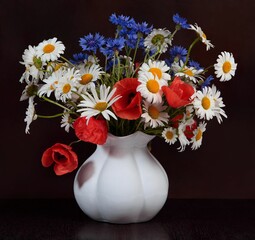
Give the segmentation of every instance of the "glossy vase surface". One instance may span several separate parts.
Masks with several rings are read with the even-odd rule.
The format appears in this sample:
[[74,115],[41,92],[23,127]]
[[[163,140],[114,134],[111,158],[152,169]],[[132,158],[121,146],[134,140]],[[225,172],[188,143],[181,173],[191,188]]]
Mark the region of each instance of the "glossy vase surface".
[[109,134],[105,145],[97,145],[96,151],[87,159],[79,169],[76,174],[74,182],[74,196],[79,206],[84,213],[94,220],[113,223],[132,223],[149,221],[159,212],[165,203],[168,195],[168,188],[169,186],[167,174],[157,159],[149,151],[147,145],[154,137],[141,132],[136,132],[127,136],[119,137]]

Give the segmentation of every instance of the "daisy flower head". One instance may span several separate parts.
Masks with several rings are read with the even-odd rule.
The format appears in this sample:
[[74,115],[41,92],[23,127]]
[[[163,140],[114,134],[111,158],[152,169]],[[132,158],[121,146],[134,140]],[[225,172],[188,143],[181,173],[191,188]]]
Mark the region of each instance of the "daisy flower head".
[[20,96],[20,101],[23,101],[27,99],[36,95],[38,91],[39,87],[39,86],[36,82],[30,81],[32,82],[28,83],[22,93],[21,98]]
[[174,144],[177,140],[178,138],[176,129],[171,127],[167,127],[169,128],[165,128],[162,133],[162,137],[166,140],[164,141],[170,144],[168,145],[170,145]]
[[225,52],[221,52],[221,53],[218,57],[217,62],[218,63],[214,64],[215,73],[217,78],[220,78],[220,81],[229,81],[235,74],[235,72],[237,68],[237,64],[236,64],[232,53],[231,53],[224,51]]
[[194,67],[184,66],[184,65],[183,61],[180,61],[180,63],[175,63],[173,64],[175,75],[176,76],[183,77],[195,83],[199,82],[198,81],[198,79],[203,79],[202,73],[203,73],[203,68],[197,69]]
[[186,146],[190,144],[190,142],[185,134],[186,126],[186,124],[182,122],[181,122],[178,127],[178,139],[180,143],[180,147],[177,149],[181,152],[183,152],[185,150]]
[[58,83],[56,86],[55,94],[56,98],[56,99],[60,99],[61,101],[66,102],[67,99],[71,99],[72,97],[73,92],[76,92],[77,90],[76,85],[77,87],[77,79],[79,79],[80,75],[79,76],[79,71],[76,70],[75,71],[73,67],[72,69],[68,69],[68,71],[63,72],[63,75],[58,82]]
[[78,82],[78,92],[81,93],[84,91],[85,91],[91,87],[100,77],[104,72],[100,66],[96,64],[93,64],[90,66],[85,67],[85,65],[79,65],[80,74],[81,76],[79,81]]
[[162,102],[162,86],[166,86],[168,84],[164,81],[159,81],[157,77],[151,72],[144,72],[144,73],[139,75],[138,80],[140,83],[137,88],[137,92],[140,92],[142,97],[143,97],[149,102],[155,103],[159,103]]
[[171,33],[169,30],[163,29],[153,29],[151,33],[144,39],[144,45],[147,50],[150,51],[162,53],[166,52],[168,48],[168,45],[171,45],[171,41],[170,37]]
[[55,36],[54,38],[46,40],[40,43],[39,44],[36,48],[38,56],[39,57],[40,57],[42,61],[46,62],[49,61],[53,61],[57,60],[60,56],[60,55],[64,53],[65,48],[64,44],[60,41],[57,41],[57,39]]
[[65,130],[65,131],[69,133],[69,129],[72,128],[73,128],[73,119],[71,117],[69,112],[65,111],[62,116],[61,121],[61,128],[62,126]]
[[169,119],[169,116],[167,112],[164,112],[164,111],[167,107],[168,106],[163,106],[163,103],[158,103],[152,104],[146,101],[144,101],[143,108],[144,113],[141,116],[145,123],[147,125],[153,128],[159,127],[160,126],[164,126],[164,123],[167,123]]
[[215,85],[212,85],[211,89],[212,93],[215,103],[215,107],[218,109],[214,112],[219,124],[223,121],[222,118],[222,116],[226,118],[227,118],[227,116],[225,112],[225,111],[221,108],[226,106],[225,105],[223,102],[222,97],[220,97],[221,94],[219,90],[217,90]]
[[58,70],[60,71],[56,71],[51,74],[48,78],[42,80],[44,81],[42,82],[46,83],[42,85],[38,91],[38,96],[41,97],[45,95],[48,97],[50,97],[51,93],[55,91],[59,83],[63,77],[64,73],[63,74],[63,69]]
[[140,75],[144,73],[145,72],[150,72],[161,81],[166,81],[166,84],[171,78],[170,74],[167,73],[167,70],[168,72],[170,68],[166,65],[165,61],[152,61],[150,58],[148,62],[149,63],[143,63],[138,73]]
[[215,112],[219,111],[219,106],[218,108],[215,104],[215,97],[210,87],[204,87],[201,92],[200,90],[195,93],[192,97],[194,97],[193,102],[194,107],[196,115],[201,119],[205,119],[208,120],[212,119],[215,115]]
[[200,147],[202,143],[203,131],[204,133],[206,129],[206,125],[208,125],[204,122],[200,123],[199,123],[198,127],[193,131],[194,136],[191,139],[191,149],[194,150],[198,149]]
[[210,41],[209,39],[208,41],[206,34],[202,31],[201,27],[200,27],[196,24],[194,25],[190,24],[190,28],[189,29],[193,30],[200,36],[201,40],[206,46],[206,50],[208,51],[209,49],[214,47],[214,46]]
[[36,47],[31,47],[33,46],[29,45],[27,50],[26,48],[22,56],[23,61],[19,63],[25,65],[26,69],[20,80],[21,84],[22,83],[24,79],[28,84],[29,80],[29,77],[32,76],[32,78],[37,79],[42,79],[44,75],[43,71],[40,70],[42,70],[44,65],[45,65],[45,62],[42,61],[40,57],[37,56],[37,52]]
[[22,56],[23,62],[19,62],[22,64],[26,66],[29,65],[33,65],[34,63],[34,58],[38,56],[37,55],[36,47],[29,45],[27,49],[25,49],[23,54]]
[[100,85],[99,94],[99,96],[94,85],[90,88],[92,95],[88,92],[84,94],[82,94],[83,100],[77,106],[81,108],[77,110],[77,112],[81,112],[81,117],[86,117],[89,121],[89,118],[97,115],[102,114],[103,116],[106,120],[110,120],[110,116],[117,120],[117,118],[114,113],[110,110],[109,109],[110,106],[120,98],[122,97],[119,95],[113,97],[114,94],[116,90],[116,88],[110,91],[110,86],[106,88],[106,85],[102,84],[104,85]]

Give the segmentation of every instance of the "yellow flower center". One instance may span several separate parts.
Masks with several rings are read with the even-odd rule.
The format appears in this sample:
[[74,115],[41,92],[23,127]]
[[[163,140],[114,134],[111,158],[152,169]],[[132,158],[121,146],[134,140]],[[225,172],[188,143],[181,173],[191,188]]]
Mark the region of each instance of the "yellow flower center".
[[210,107],[211,103],[209,98],[205,96],[204,98],[203,96],[202,103],[202,107],[206,110],[208,110]]
[[93,75],[89,73],[87,73],[83,75],[82,74],[80,82],[82,85],[86,85],[87,84],[93,79]]
[[96,103],[96,105],[94,107],[94,109],[99,110],[101,112],[105,110],[106,108],[107,110],[107,105],[108,107],[107,102],[100,102]]
[[155,76],[159,77],[157,78],[160,79],[161,79],[162,75],[162,71],[158,68],[150,68],[149,71],[150,72]]
[[149,114],[152,119],[158,119],[160,113],[156,107],[152,105],[150,107],[149,105],[148,112]]
[[48,44],[44,46],[43,51],[45,53],[50,53],[54,51],[55,50],[55,46],[51,44]]
[[189,69],[185,69],[184,72],[185,74],[192,77],[193,75],[194,77],[194,73]]
[[207,37],[205,33],[203,31],[201,35],[201,36],[203,39],[207,39]]
[[228,61],[224,62],[224,63],[222,67],[224,73],[228,73],[231,69],[231,63]]
[[148,79],[147,86],[146,84],[148,90],[152,93],[156,93],[158,92],[160,88],[159,84],[156,80],[152,79],[150,79],[149,81]]
[[165,39],[165,37],[161,34],[157,34],[154,36],[153,37],[151,41],[153,45],[162,45],[164,43]]
[[174,135],[173,132],[169,131],[167,131],[165,137],[166,135],[166,138],[170,140],[171,139],[172,139]]
[[67,84],[64,85],[62,89],[64,94],[68,93],[71,89],[71,85],[67,83]]
[[198,141],[202,138],[202,132],[199,128],[198,131],[198,132],[195,138],[197,142]]

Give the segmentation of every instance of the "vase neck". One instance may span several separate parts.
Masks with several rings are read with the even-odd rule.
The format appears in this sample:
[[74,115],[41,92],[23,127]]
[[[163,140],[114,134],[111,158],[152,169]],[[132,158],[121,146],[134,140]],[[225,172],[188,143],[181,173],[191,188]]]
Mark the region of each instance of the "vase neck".
[[139,148],[146,147],[149,141],[150,141],[156,136],[152,135],[149,135],[139,131],[138,131],[134,133],[126,136],[117,136],[110,134],[108,134],[107,140],[105,144],[103,146],[107,147],[112,146],[123,148],[137,147]]

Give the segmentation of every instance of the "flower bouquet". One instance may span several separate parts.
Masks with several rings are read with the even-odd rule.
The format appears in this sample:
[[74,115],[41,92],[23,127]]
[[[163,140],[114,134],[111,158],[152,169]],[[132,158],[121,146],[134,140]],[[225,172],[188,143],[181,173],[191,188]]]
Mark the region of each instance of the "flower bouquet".
[[[197,44],[204,43],[206,52],[214,47],[201,28],[196,24],[189,24],[186,19],[176,14],[172,17],[174,27],[172,31],[165,28],[155,28],[144,22],[138,23],[132,18],[127,16],[112,14],[109,18],[110,23],[116,26],[115,37],[106,37],[98,33],[85,35],[78,40],[82,51],[67,59],[63,56],[65,49],[64,44],[55,37],[41,42],[36,46],[30,46],[23,52],[21,64],[25,66],[25,71],[19,81],[26,85],[20,100],[29,100],[25,118],[26,125],[25,132],[29,133],[31,123],[40,118],[60,118],[60,126],[67,132],[74,132],[79,141],[83,141],[101,145],[105,144],[109,133],[118,136],[126,136],[139,131],[162,138],[170,145],[177,144],[178,151],[184,151],[188,144],[194,151],[201,146],[203,134],[206,130],[207,121],[216,118],[220,124],[227,115],[223,109],[224,105],[221,93],[216,87],[214,77],[222,82],[229,81],[235,74],[237,66],[232,53],[225,51],[221,52],[211,66],[205,67],[201,65],[191,57],[193,47]],[[58,176],[72,171],[78,167],[78,157],[72,149],[73,142],[68,145],[63,143],[57,143],[43,152],[42,159],[43,166],[48,167],[55,164],[54,171]],[[174,44],[174,37],[180,31],[191,31],[195,34],[187,47]],[[59,107],[59,112],[50,116],[41,115],[36,111],[37,104],[52,104]]]

